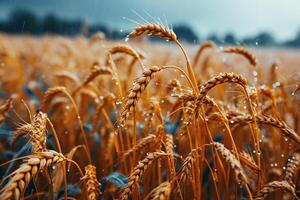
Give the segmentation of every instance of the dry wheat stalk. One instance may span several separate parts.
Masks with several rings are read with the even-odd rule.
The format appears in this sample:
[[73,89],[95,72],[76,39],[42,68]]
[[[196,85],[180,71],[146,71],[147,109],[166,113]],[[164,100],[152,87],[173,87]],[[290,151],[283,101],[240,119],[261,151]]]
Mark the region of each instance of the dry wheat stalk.
[[246,49],[242,47],[228,47],[230,48],[223,49],[222,52],[225,53],[232,53],[239,54],[243,56],[248,60],[251,65],[256,66],[257,64],[257,60],[253,53]]
[[284,180],[291,184],[292,185],[294,185],[294,181],[293,181],[297,175],[299,171],[300,167],[300,154],[299,152],[295,152],[288,160],[288,162],[286,168]]
[[[259,114],[260,115],[256,115],[256,119],[257,123],[262,124],[270,125],[275,127],[281,130],[284,136],[289,138],[300,144],[300,138],[294,130],[289,127],[288,126],[287,124],[282,121],[280,121],[270,116],[267,116]],[[239,123],[252,123],[253,121],[253,117],[249,115],[239,115],[241,116],[230,117],[232,116],[227,116],[229,120],[232,125]]]
[[22,199],[27,186],[32,179],[33,181],[38,172],[43,170],[47,170],[47,167],[52,166],[61,162],[65,160],[65,156],[61,154],[54,151],[48,150],[50,151],[43,152],[39,152],[28,156],[28,158],[24,160],[23,164],[15,171],[12,174],[12,176],[7,184],[2,188],[0,192],[1,192],[0,199],[3,200],[8,200],[13,199],[17,200]]
[[156,160],[165,156],[167,156],[169,155],[163,152],[153,152],[147,154],[146,158],[138,162],[138,164],[133,170],[128,179],[128,183],[126,185],[121,191],[121,193],[118,199],[121,200],[127,200],[129,195],[133,192],[140,178],[142,178],[143,175],[148,167]]
[[254,196],[254,200],[261,200],[265,199],[265,197],[271,193],[276,191],[277,190],[284,190],[289,192],[295,196],[296,196],[295,192],[295,188],[291,186],[288,182],[284,181],[273,181],[268,183]]
[[83,180],[84,180],[86,184],[87,188],[88,198],[88,200],[97,200],[97,199],[101,194],[99,189],[100,184],[97,179],[96,172],[96,168],[94,165],[90,164],[85,167],[85,176],[80,179]]
[[236,175],[237,178],[242,182],[247,184],[248,183],[248,179],[240,163],[236,158],[223,144],[216,142],[213,143],[213,144],[218,153],[229,163],[231,167],[234,171]]
[[156,66],[152,66],[148,69],[147,69],[143,72],[143,76],[135,80],[133,86],[129,92],[129,93],[126,100],[125,106],[122,112],[121,117],[121,124],[129,115],[129,114],[133,109],[139,98],[139,97],[143,91],[144,91],[154,74],[162,69],[161,67]]
[[43,113],[44,112],[39,112],[33,116],[33,118],[30,124],[25,124],[18,128],[15,132],[13,137],[13,141],[14,141],[18,138],[23,135],[27,135],[31,138],[29,140],[32,144],[34,153],[45,151],[46,151],[46,137],[47,129],[46,131],[47,118],[47,114]]
[[150,24],[141,25],[136,28],[131,32],[129,33],[128,38],[132,38],[137,37],[144,35],[151,35],[160,37],[166,39],[166,40],[175,41],[178,39],[173,31],[174,30],[169,29],[158,24],[152,23],[148,23]]
[[170,199],[171,191],[171,183],[167,181],[162,183],[151,191],[144,199],[145,200],[168,200]]

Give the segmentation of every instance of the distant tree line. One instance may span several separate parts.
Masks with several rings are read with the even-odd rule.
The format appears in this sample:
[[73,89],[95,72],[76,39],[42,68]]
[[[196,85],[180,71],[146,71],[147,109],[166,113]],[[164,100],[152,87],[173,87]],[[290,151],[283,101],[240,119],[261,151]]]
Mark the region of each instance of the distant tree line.
[[[47,33],[52,34],[67,35],[72,36],[80,34],[84,32],[85,22],[81,20],[64,20],[52,14],[48,15],[41,19],[31,12],[24,10],[15,10],[10,15],[8,19],[4,21],[0,21],[0,31],[13,34],[28,34],[39,35]],[[246,45],[271,46],[300,47],[300,30],[295,36],[295,37],[287,41],[279,43],[275,39],[270,32],[261,32],[255,36],[242,39],[237,39],[233,33],[229,33],[222,37],[215,34],[212,34],[206,38],[199,38],[189,26],[185,24],[180,24],[173,27],[174,32],[175,32],[180,40],[192,43],[198,42],[201,40],[211,40],[218,44],[227,45]],[[98,24],[88,26],[87,32],[84,33],[89,36],[99,31],[103,32],[109,39],[120,39],[125,38],[128,33],[112,29],[104,25]]]

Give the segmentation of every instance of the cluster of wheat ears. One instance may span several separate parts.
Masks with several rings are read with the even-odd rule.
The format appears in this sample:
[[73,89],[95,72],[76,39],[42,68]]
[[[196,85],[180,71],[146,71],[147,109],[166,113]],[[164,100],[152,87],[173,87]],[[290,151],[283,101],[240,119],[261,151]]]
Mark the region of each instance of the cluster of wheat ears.
[[[2,101],[0,109],[0,148],[1,156],[0,175],[1,179],[0,200],[17,199],[118,199],[122,200],[135,199],[299,199],[300,138],[299,83],[293,77],[279,80],[288,69],[281,70],[283,63],[275,62],[268,67],[251,52],[243,47],[217,48],[213,42],[203,42],[195,53],[187,52],[177,38],[176,34],[170,29],[159,24],[152,23],[138,26],[128,36],[129,42],[117,44],[105,39],[103,34],[99,33],[88,39],[84,37],[66,38],[55,36],[33,37],[0,35],[0,93]],[[144,40],[132,40],[149,35],[168,40],[169,46],[156,43],[152,44]]]

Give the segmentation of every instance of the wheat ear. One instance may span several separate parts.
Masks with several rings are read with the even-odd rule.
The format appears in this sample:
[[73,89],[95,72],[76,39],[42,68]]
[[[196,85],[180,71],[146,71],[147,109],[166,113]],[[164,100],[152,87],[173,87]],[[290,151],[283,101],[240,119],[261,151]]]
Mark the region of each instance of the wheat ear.
[[144,199],[145,200],[168,200],[170,199],[171,191],[171,183],[167,181],[162,183],[152,190]]
[[90,38],[89,43],[91,45],[95,44],[96,42],[101,41],[105,39],[105,34],[102,32],[98,32],[96,33]]
[[[84,130],[82,121],[76,104],[74,100],[65,87],[60,86],[56,86],[56,87],[49,88],[45,93],[43,99],[42,105],[41,106],[41,110],[44,112],[46,112],[51,101],[56,95],[60,93],[64,94],[68,97],[72,104],[74,108],[78,120],[81,133],[82,137],[83,137],[84,143],[86,147],[88,152],[90,152],[89,146],[88,142],[87,137]],[[88,154],[88,158],[90,161],[90,154]]]
[[284,190],[289,192],[295,196],[296,196],[295,189],[295,188],[291,186],[288,182],[284,181],[272,181],[274,182],[270,182],[265,185],[264,186],[259,192],[258,191],[254,197],[254,200],[261,200],[265,199],[265,197],[269,195],[269,194],[278,190]]
[[166,39],[166,40],[175,41],[177,40],[177,37],[173,30],[169,29],[157,24],[153,23],[148,23],[150,24],[147,24],[139,26],[129,33],[128,38],[132,38],[137,37],[144,35],[151,35],[160,37]]
[[299,172],[300,166],[300,154],[299,152],[295,152],[288,160],[287,167],[286,165],[286,170],[284,180],[291,184],[292,185],[294,185],[294,182],[295,178]]
[[247,80],[241,75],[237,74],[230,72],[232,73],[220,73],[219,75],[215,76],[206,82],[200,85],[200,93],[197,100],[201,102],[208,92],[210,90],[216,86],[225,83],[235,83],[240,85],[245,88],[247,83]]
[[189,77],[192,82],[192,86],[193,90],[196,94],[199,92],[197,87],[197,82],[191,65],[188,57],[183,47],[179,41],[178,42],[177,37],[175,33],[170,29],[163,26],[159,24],[152,23],[148,23],[150,24],[141,25],[136,28],[130,33],[129,32],[128,38],[132,38],[137,37],[144,35],[151,35],[166,39],[167,41],[171,41],[178,45],[184,56],[187,64],[187,69]]
[[183,183],[186,182],[187,178],[190,177],[191,177],[192,172],[192,168],[195,161],[196,161],[196,157],[199,153],[202,150],[199,148],[195,149],[192,149],[185,159],[184,160],[184,161],[181,168],[180,169],[177,173],[177,176],[176,174],[179,183]]
[[128,97],[127,95],[125,106],[122,112],[121,117],[121,123],[123,123],[125,119],[129,116],[129,114],[133,109],[137,102],[141,94],[145,89],[150,81],[154,74],[162,69],[161,67],[155,66],[151,66],[150,68],[145,70],[143,73],[142,77],[139,78],[135,80],[133,86],[129,92]]
[[248,179],[240,163],[236,158],[223,144],[216,142],[214,142],[213,145],[219,154],[229,163],[231,167],[234,171],[236,175],[237,179],[246,184],[248,183]]
[[155,143],[156,143],[156,135],[152,134],[149,134],[149,135],[139,140],[137,144],[133,146],[130,150],[126,151],[125,156],[126,157],[130,155],[135,152],[142,152],[147,146],[152,144]]
[[13,141],[14,141],[21,136],[25,134],[29,136],[31,140],[29,140],[32,144],[34,153],[39,152],[45,151],[46,149],[46,136],[47,130],[46,131],[47,118],[47,114],[43,113],[44,112],[39,112],[33,116],[33,118],[30,124],[27,124],[23,125],[16,130],[13,137]]
[[146,158],[145,158],[141,161],[139,161],[138,165],[134,167],[134,168],[128,179],[128,182],[124,188],[123,188],[119,197],[119,200],[127,200],[129,196],[134,190],[136,186],[136,185],[140,179],[144,174],[147,168],[156,160],[163,157],[169,155],[163,152],[153,152],[147,154]]
[[85,167],[85,176],[80,179],[83,180],[84,180],[86,184],[87,188],[88,198],[88,200],[97,200],[98,198],[101,194],[99,188],[100,184],[97,179],[96,172],[96,167],[93,165],[90,164]]
[[39,152],[35,154],[30,155],[23,163],[18,169],[11,174],[12,176],[9,181],[0,192],[1,192],[0,199],[5,200],[15,199],[16,200],[23,199],[23,196],[26,188],[30,181],[34,179],[36,176],[39,170],[46,170],[49,166],[57,164],[65,160],[65,156],[61,154],[54,151],[48,151],[46,152]]
[[92,67],[90,72],[84,80],[82,84],[77,87],[72,93],[72,96],[74,96],[81,88],[85,86],[92,81],[97,77],[100,75],[111,75],[112,73],[112,69],[109,67],[103,66],[99,66],[99,64],[98,63],[94,63]]
[[246,49],[242,47],[228,47],[230,48],[223,49],[222,52],[225,53],[232,53],[239,54],[245,57],[249,62],[249,63],[255,67],[257,64],[257,60],[253,53]]
[[202,55],[202,51],[203,52],[207,49],[214,49],[216,48],[216,44],[215,46],[214,42],[210,41],[205,41],[207,42],[203,42],[200,46],[199,49],[198,49],[193,61],[193,65],[191,66],[195,67],[197,64],[201,55]]
[[[256,121],[258,122],[256,123],[269,125],[277,128],[280,129],[284,136],[289,138],[300,144],[300,138],[294,130],[289,127],[288,126],[287,124],[282,121],[280,121],[270,116],[261,115],[260,113],[260,115],[256,115]],[[239,115],[241,116],[232,117],[228,116],[231,124],[242,123],[252,123],[253,121],[253,117],[249,115]]]

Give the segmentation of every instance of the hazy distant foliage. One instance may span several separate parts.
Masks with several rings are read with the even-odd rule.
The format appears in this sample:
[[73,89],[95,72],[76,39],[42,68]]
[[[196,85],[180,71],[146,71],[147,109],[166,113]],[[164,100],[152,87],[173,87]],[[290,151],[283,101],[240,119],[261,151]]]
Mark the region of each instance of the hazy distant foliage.
[[[56,15],[50,14],[43,18],[39,18],[32,12],[24,10],[14,10],[6,21],[0,21],[0,31],[17,34],[31,34],[38,35],[47,33],[73,36],[81,33],[84,26],[88,27],[87,35],[89,36],[99,31],[103,32],[109,39],[123,39],[128,33],[119,30],[113,29],[103,24],[93,24],[89,25],[80,19],[74,20],[65,20],[58,17]],[[235,34],[230,32],[222,36],[212,33],[206,38],[200,38],[188,24],[176,24],[173,28],[179,39],[191,43],[193,43],[208,39],[218,44],[233,45],[240,45],[238,44],[253,46],[277,46],[296,47],[300,47],[300,29],[295,37],[283,42],[277,42],[271,33],[266,31],[256,34],[258,35],[242,38],[236,38]]]

